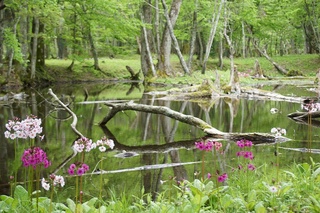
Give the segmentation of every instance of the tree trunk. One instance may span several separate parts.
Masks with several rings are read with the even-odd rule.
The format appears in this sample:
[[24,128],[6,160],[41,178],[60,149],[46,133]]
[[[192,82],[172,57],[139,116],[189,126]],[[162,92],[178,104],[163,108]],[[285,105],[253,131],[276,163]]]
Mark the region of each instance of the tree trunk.
[[[145,28],[145,26],[141,26],[141,51],[140,55],[141,59],[141,69],[145,77],[148,76],[155,76],[156,72],[153,63],[152,56],[150,50],[151,32],[150,30]],[[143,24],[151,24],[152,20],[152,15],[151,0],[148,1],[150,2],[143,4],[142,9],[142,14],[140,14]]]
[[195,9],[193,15],[193,25],[191,31],[190,47],[188,63],[188,69],[191,70],[192,68],[192,61],[195,47],[195,43],[197,34],[197,15],[198,1],[196,0],[195,5]]
[[[4,10],[1,9],[0,12],[0,24],[1,22],[0,27],[0,64],[4,63],[3,62],[3,58],[4,52],[3,48],[4,48],[3,44],[4,38],[3,36],[4,32],[4,24],[3,26],[4,18]],[[4,5],[2,0],[1,2],[0,0],[0,7]]]
[[100,67],[99,66],[99,61],[98,56],[94,43],[92,35],[91,28],[89,27],[88,31],[88,35],[91,52],[94,60],[94,69],[100,71],[101,71]]
[[206,74],[205,73],[207,62],[209,58],[211,48],[215,35],[219,20],[221,11],[224,4],[224,0],[221,0],[217,14],[213,13],[212,21],[212,25],[209,38],[207,43],[206,50],[202,66],[202,74]]
[[[12,47],[12,49],[10,53],[8,66],[7,77],[7,81],[9,81],[11,74],[13,62],[15,51]],[[18,17],[17,20],[14,21],[13,29],[13,33],[14,39],[16,39],[17,27],[18,22],[19,24],[20,17]]]
[[227,42],[229,48],[230,56],[229,54],[230,62],[230,78],[229,85],[231,88],[231,92],[236,92],[234,93],[239,94],[241,93],[240,88],[239,78],[238,75],[237,70],[234,64],[234,54],[235,52],[233,44],[229,36],[227,31],[228,25],[229,14],[227,14],[227,8],[225,5],[225,14],[224,29],[223,34]]
[[242,20],[241,24],[242,28],[242,57],[245,58],[246,58],[246,39],[245,30],[245,26]]
[[155,47],[156,45],[156,50],[158,62],[159,62],[160,50],[160,23],[159,8],[159,4],[158,0],[155,0],[155,31],[156,43]]
[[[171,49],[171,44],[172,42],[169,29],[168,23],[167,21],[163,32],[161,44],[160,49],[160,60],[158,65],[158,69],[162,74],[166,75],[170,75],[172,70],[171,69],[170,61]],[[174,28],[180,9],[182,1],[183,0],[173,0],[171,4],[171,7],[169,15],[172,28]]]
[[39,21],[39,19],[38,18],[39,24],[39,28],[37,46],[37,58],[36,67],[38,70],[42,70],[42,69],[45,65],[45,48],[44,39],[42,35],[44,34],[44,25],[43,23]]
[[30,59],[31,66],[30,73],[31,71],[30,79],[33,80],[35,79],[36,70],[37,58],[38,35],[39,33],[39,19],[36,17],[34,17],[33,20],[33,35],[32,39],[31,56],[31,61]]
[[165,1],[166,0],[162,0],[162,2],[164,9],[164,14],[166,18],[168,29],[169,27],[169,33],[173,42],[175,50],[176,50],[178,56],[183,69],[185,74],[190,74],[190,72],[186,63],[180,50],[178,42],[174,34],[172,25],[167,11],[167,7]]

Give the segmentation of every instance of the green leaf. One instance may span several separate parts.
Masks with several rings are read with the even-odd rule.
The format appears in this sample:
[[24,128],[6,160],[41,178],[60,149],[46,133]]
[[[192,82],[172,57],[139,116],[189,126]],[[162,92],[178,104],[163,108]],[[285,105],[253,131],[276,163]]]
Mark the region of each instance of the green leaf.
[[262,201],[258,202],[255,206],[255,208],[254,208],[256,213],[263,213],[267,212],[265,207],[263,206],[263,202]]
[[231,195],[227,194],[225,194],[221,199],[221,204],[223,208],[228,208],[234,201],[233,197]]
[[320,168],[317,169],[313,172],[311,177],[313,178],[311,179],[315,179],[318,180],[319,179],[318,175],[320,174]]
[[75,210],[75,205],[74,201],[69,198],[68,197],[67,201],[66,201],[69,208],[70,209],[73,211]]
[[30,199],[28,193],[26,189],[20,185],[17,185],[14,192],[14,198],[20,201],[26,201]]

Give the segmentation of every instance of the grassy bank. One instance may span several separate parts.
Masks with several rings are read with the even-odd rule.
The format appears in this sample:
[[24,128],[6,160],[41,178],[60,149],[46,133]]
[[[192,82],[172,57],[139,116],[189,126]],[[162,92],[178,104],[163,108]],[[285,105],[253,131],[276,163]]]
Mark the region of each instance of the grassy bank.
[[[86,60],[80,63],[76,63],[73,72],[67,70],[67,67],[71,64],[71,60],[65,60],[51,59],[46,61],[49,78],[53,81],[77,81],[92,80],[129,79],[130,75],[125,67],[130,66],[137,73],[140,69],[140,55],[134,55],[130,56],[119,56],[111,59],[109,58],[100,58],[100,67],[102,72],[92,69],[93,60]],[[196,84],[201,83],[203,79],[214,79],[215,75],[214,71],[219,70],[218,65],[218,59],[210,59],[208,63],[206,74],[202,76],[199,66],[195,65],[191,76],[182,76],[182,70],[178,59],[174,54],[171,59],[172,66],[175,71],[181,74],[174,77],[161,77],[151,80],[161,83]],[[316,71],[319,69],[320,59],[319,55],[289,55],[287,56],[281,56],[273,57],[273,60],[288,70],[292,70],[301,71],[304,76],[315,76]],[[275,69],[271,63],[264,58],[236,58],[235,63],[239,72],[242,72],[252,74],[254,67],[255,60],[257,59],[266,75],[273,77],[277,76],[281,76]],[[224,61],[224,68],[219,71],[222,79],[228,80],[230,64],[229,59],[225,58]]]

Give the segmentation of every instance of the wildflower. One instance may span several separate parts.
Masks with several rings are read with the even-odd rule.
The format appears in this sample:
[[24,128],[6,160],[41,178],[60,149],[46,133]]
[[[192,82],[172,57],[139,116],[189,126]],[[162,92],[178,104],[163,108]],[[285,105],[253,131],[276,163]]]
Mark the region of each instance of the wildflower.
[[227,173],[226,173],[222,174],[222,175],[218,177],[218,182],[225,182],[228,178],[228,177]]
[[271,114],[275,114],[279,112],[280,111],[276,108],[271,108],[270,110]]
[[73,146],[76,151],[79,152],[83,152],[85,150],[87,152],[91,152],[89,151],[93,148],[92,141],[92,140],[85,137],[82,137],[76,141],[75,142]]
[[214,148],[218,151],[222,146],[222,144],[218,142],[209,140],[206,143],[205,141],[195,142],[195,144],[196,148],[200,150],[210,151]]
[[35,169],[37,165],[41,165],[41,163],[44,167],[45,168],[49,167],[51,164],[51,163],[47,158],[47,156],[45,152],[39,147],[33,147],[24,151],[23,155],[21,159],[24,167],[32,166]]
[[245,153],[244,151],[243,157],[251,160],[254,158],[253,153],[250,151],[246,151]]
[[61,185],[59,186],[64,187],[65,183],[63,176],[59,175],[55,175],[53,181],[53,186],[58,186]]
[[252,141],[246,140],[247,139],[243,139],[236,142],[236,143],[239,148],[250,147],[253,145]]
[[46,178],[42,178],[41,183],[42,186],[47,192],[50,188],[50,184],[44,179]]
[[38,135],[36,134],[41,134],[42,130],[41,124],[42,122],[40,118],[39,120],[36,116],[30,115],[31,116],[27,116],[27,118],[21,121],[20,120],[20,119],[15,117],[13,120],[9,120],[7,124],[5,126],[7,130],[6,130],[4,134],[6,138],[14,139],[17,138],[27,139],[28,137],[32,139],[36,137]]
[[275,127],[271,129],[271,133],[275,135],[275,137],[279,137],[283,135],[286,135],[286,130],[278,127],[279,128],[275,128]]
[[271,186],[270,188],[269,186],[269,191],[273,193],[276,193],[278,190],[276,186]]
[[69,175],[73,175],[77,174],[77,175],[81,176],[89,170],[89,166],[87,164],[83,163],[75,163],[77,164],[72,164],[69,166],[68,173]]
[[102,138],[95,143],[94,144],[93,146],[95,147],[99,147],[97,148],[101,151],[99,152],[105,152],[107,148],[108,147],[112,149],[113,149],[115,145],[114,146],[114,141],[111,139],[107,139],[104,135]]
[[208,180],[209,179],[213,176],[209,173],[207,175]]
[[251,171],[255,170],[255,166],[252,164],[248,164],[248,170],[252,170]]

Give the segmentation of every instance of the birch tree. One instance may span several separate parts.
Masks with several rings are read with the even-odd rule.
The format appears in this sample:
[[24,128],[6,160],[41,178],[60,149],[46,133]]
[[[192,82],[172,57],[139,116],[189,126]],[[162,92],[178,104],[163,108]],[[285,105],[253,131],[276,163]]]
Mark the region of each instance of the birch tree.
[[205,55],[203,60],[202,69],[202,74],[206,74],[205,73],[207,62],[209,58],[211,48],[216,32],[217,27],[219,22],[220,14],[225,0],[221,0],[218,10],[216,12],[216,8],[214,12],[213,11],[212,22],[211,20],[212,25],[211,28],[210,33],[206,47],[206,50]]

